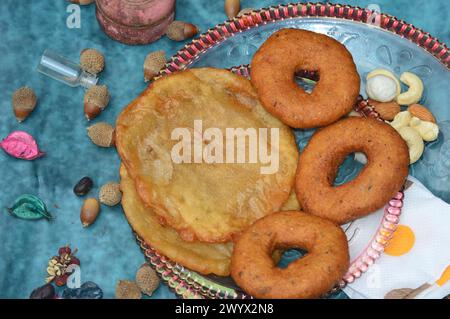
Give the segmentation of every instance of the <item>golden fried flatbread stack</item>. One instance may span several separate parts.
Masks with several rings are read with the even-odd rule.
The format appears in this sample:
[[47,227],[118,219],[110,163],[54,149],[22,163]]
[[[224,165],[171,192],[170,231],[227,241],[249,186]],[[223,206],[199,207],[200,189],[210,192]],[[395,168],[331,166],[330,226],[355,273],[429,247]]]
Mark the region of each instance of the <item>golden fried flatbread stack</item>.
[[[293,186],[298,157],[298,153],[291,130],[264,110],[259,101],[256,93],[248,80],[225,70],[209,68],[200,68],[179,72],[156,81],[121,113],[116,123],[116,145],[123,164],[121,169],[122,203],[127,218],[134,231],[156,250],[174,261],[203,274],[213,273],[224,276],[229,274],[229,264],[232,248],[232,239],[255,221],[266,215],[280,210],[287,201],[290,208],[298,205],[294,197],[290,196]],[[192,149],[199,146],[204,152],[216,141],[206,136],[206,128],[213,128],[224,133],[224,142],[222,148],[224,161],[228,154],[224,144],[230,137],[225,134],[228,128],[254,129],[259,133],[267,129],[269,133],[267,140],[259,137],[258,146],[279,154],[277,169],[270,173],[261,173],[270,165],[259,157],[254,161],[248,160],[251,156],[247,153],[245,162],[217,162],[209,163],[192,153],[191,162],[180,162],[174,159],[174,150],[182,142],[173,135],[179,128],[185,128],[192,138]],[[276,143],[269,132],[277,128],[280,142]],[[235,143],[235,159],[241,145]],[[202,124],[201,130],[194,124],[197,120]],[[183,160],[188,159],[183,148]],[[215,144],[215,153],[221,144]]]

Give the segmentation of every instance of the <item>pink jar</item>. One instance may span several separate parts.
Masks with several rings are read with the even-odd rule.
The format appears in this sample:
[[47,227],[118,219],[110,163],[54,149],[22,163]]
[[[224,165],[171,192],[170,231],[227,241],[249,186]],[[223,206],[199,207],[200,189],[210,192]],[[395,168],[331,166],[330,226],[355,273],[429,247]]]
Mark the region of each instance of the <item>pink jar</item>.
[[166,31],[170,23],[173,21],[175,13],[175,4],[176,0],[96,0],[96,16],[105,33],[115,40],[130,45],[147,44],[159,39]]

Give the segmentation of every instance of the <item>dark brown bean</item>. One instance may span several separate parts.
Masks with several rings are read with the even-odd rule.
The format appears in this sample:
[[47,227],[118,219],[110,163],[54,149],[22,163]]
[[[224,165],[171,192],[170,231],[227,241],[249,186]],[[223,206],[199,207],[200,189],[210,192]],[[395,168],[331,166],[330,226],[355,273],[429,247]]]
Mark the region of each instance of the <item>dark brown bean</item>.
[[87,177],[83,177],[75,186],[73,190],[76,195],[79,196],[83,196],[87,194],[91,190],[93,186],[93,182],[91,178]]

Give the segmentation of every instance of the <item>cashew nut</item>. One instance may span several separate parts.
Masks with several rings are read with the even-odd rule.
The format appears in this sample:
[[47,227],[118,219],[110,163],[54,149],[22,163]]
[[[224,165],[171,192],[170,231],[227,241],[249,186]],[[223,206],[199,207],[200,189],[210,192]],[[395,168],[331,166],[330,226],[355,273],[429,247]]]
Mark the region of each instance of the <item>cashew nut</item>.
[[422,80],[416,75],[410,72],[404,72],[399,79],[409,87],[408,91],[404,92],[397,96],[397,102],[401,105],[409,105],[414,104],[419,102],[423,95],[424,87]]
[[366,78],[366,91],[369,97],[370,98],[376,101],[383,102],[389,102],[395,99],[401,92],[401,86],[399,81],[393,73],[385,69],[376,69],[368,74]]
[[406,111],[405,111],[398,113],[394,118],[394,119],[390,124],[394,129],[398,130],[403,127],[409,126],[412,116],[410,112]]
[[416,130],[410,127],[406,126],[407,127],[402,127],[397,131],[406,142],[409,148],[410,164],[412,164],[418,161],[422,155],[424,151],[424,143],[421,136],[419,134]]
[[411,121],[410,122],[410,127],[416,130],[422,138],[425,141],[430,142],[434,141],[438,138],[439,132],[439,128],[437,124],[431,122],[423,121],[416,117],[412,117]]

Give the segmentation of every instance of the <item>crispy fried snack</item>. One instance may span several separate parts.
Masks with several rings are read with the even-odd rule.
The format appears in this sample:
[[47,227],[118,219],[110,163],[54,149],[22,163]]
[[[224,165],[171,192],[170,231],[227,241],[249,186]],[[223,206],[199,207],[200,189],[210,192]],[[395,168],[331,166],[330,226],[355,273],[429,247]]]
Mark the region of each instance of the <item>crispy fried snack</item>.
[[150,245],[160,253],[176,262],[202,274],[215,274],[221,276],[229,276],[230,259],[232,251],[232,243],[218,244],[212,244],[196,242],[186,242],[182,240],[176,231],[159,223],[157,215],[149,208],[145,207],[135,189],[134,182],[128,174],[126,168],[122,165],[120,169],[122,197],[122,205],[127,218],[132,228],[146,243]]
[[[297,173],[296,188],[296,194],[301,207],[305,212],[328,219],[338,224],[344,224],[353,220],[367,215],[384,206],[400,189],[408,176],[409,158],[408,148],[405,142],[397,132],[389,125],[376,119],[351,117],[316,131],[300,157]],[[334,181],[340,165],[348,155],[354,152],[363,152],[368,158],[367,164],[356,178],[340,186],[334,186]]]
[[[231,274],[236,283],[246,292],[257,298],[291,299],[296,298],[317,298],[331,290],[341,279],[347,270],[349,263],[349,256],[347,240],[345,234],[340,227],[325,219],[298,211],[288,211],[271,214],[257,221],[244,232],[238,239],[235,244],[231,265]],[[308,251],[307,255],[291,263],[284,269],[278,268],[271,254],[276,249],[287,249],[289,248],[302,248]]]
[[[279,210],[289,197],[294,181],[298,153],[293,135],[290,129],[268,113],[260,104],[256,93],[248,80],[225,70],[209,68],[182,71],[158,80],[122,112],[116,123],[116,146],[125,166],[136,184],[136,188],[144,203],[160,216],[161,222],[176,229],[184,240],[191,241],[197,240],[210,243],[227,242],[259,218]],[[174,129],[187,128],[193,140],[199,135],[203,153],[217,138],[210,139],[194,128],[194,121],[202,120],[202,129],[214,128],[223,134],[223,159],[228,158],[229,153],[225,148],[226,140],[235,140],[233,163],[205,163],[200,154],[200,162],[195,163],[195,144],[191,143],[194,156],[187,155],[193,163],[173,163],[173,148],[182,141],[173,139]],[[255,163],[247,163],[251,155],[246,150],[246,163],[236,163],[239,145],[234,138],[227,135],[227,128],[256,129],[267,129],[268,138],[264,141],[258,132],[258,155],[262,150],[261,145],[279,155],[279,167],[273,174],[262,174],[261,169],[270,166],[258,157]],[[278,148],[271,135],[274,127],[279,133],[279,143]],[[248,146],[250,138],[245,138]]]

